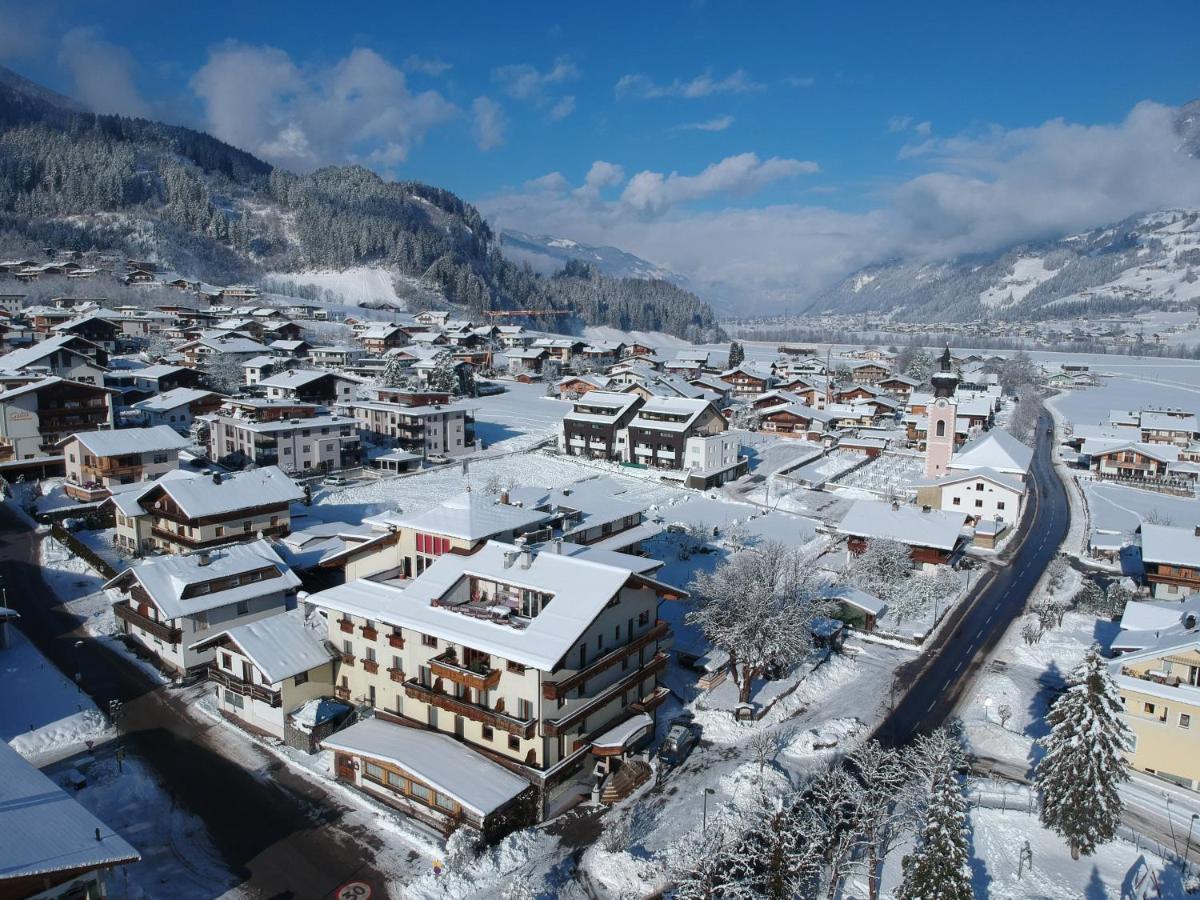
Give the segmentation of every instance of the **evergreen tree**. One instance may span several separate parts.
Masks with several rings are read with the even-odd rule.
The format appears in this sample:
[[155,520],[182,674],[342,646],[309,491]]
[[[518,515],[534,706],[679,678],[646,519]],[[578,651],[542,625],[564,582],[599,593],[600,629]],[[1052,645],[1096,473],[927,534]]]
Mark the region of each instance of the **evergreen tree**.
[[904,374],[923,383],[930,378],[934,366],[932,358],[924,348],[918,348],[912,353]]
[[741,343],[733,340],[730,344],[728,354],[728,365],[730,369],[736,368],[745,360],[745,352]]
[[428,378],[428,388],[433,391],[453,393],[458,386],[458,377],[456,373],[454,360],[450,353],[444,351],[435,358],[435,368],[430,371]]
[[1117,690],[1097,646],[1093,645],[1070,677],[1067,689],[1054,703],[1047,717],[1051,732],[1039,742],[1045,753],[1035,769],[1035,780],[1042,797],[1041,819],[1044,825],[1067,839],[1073,859],[1094,853],[1098,845],[1109,841],[1114,837],[1122,806],[1117,786],[1128,778],[1122,752],[1128,738],[1128,730],[1121,718],[1121,707]]
[[408,381],[408,372],[403,361],[397,357],[389,357],[385,363],[380,380],[381,385],[387,387],[403,387]]
[[969,851],[965,832],[967,810],[958,775],[961,759],[961,749],[953,738],[943,732],[936,732],[920,742],[915,751],[927,793],[925,806],[914,850],[903,861],[903,880],[897,895],[898,900],[972,900],[973,896],[969,867]]

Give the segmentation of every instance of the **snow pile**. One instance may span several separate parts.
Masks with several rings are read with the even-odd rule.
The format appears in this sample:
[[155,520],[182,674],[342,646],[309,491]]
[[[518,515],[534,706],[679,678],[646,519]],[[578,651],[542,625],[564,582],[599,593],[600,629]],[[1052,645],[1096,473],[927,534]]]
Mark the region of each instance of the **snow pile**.
[[757,761],[747,761],[730,772],[719,777],[717,784],[719,790],[730,798],[731,804],[737,809],[744,812],[763,809],[765,798],[778,797],[790,792],[792,788],[786,773],[770,764],[761,767]]
[[628,851],[609,852],[598,845],[593,845],[585,852],[582,863],[592,883],[602,888],[608,897],[643,897],[663,887],[663,867],[655,861],[634,855]]
[[823,723],[820,727],[799,732],[781,749],[783,754],[799,758],[810,758],[817,755],[828,756],[844,753],[846,739],[861,734],[864,729],[863,723],[856,718],[836,718]]
[[440,876],[431,871],[404,886],[404,896],[413,900],[424,898],[463,900],[470,898],[503,898],[505,888],[512,882],[527,876],[533,865],[542,865],[555,849],[558,840],[550,835],[534,829],[526,829],[511,834],[455,870],[443,859],[447,866]]

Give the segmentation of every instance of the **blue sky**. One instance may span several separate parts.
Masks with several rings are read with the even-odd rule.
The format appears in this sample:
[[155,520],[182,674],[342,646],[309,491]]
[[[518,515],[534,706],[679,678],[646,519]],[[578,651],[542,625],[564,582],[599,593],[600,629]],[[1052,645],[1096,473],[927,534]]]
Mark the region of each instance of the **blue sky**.
[[[1088,218],[1131,212],[1162,201],[1155,190],[1110,197],[1120,165],[1146,164],[1135,145],[1162,124],[1130,121],[1139,104],[1178,105],[1200,96],[1194,37],[1200,30],[1200,4],[1180,3],[857,3],[448,4],[209,3],[163,12],[163,3],[125,2],[118,4],[0,4],[0,58],[13,69],[107,111],[137,113],[201,127],[292,169],[359,160],[392,177],[424,180],[456,191],[502,222],[531,230],[570,229],[577,239],[612,242],[725,288],[749,276],[755,259],[717,265],[704,259],[725,242],[718,227],[786,229],[799,259],[839,259],[818,281],[884,252],[956,253],[1089,224]],[[1039,163],[1030,148],[1050,157],[1047,176],[1062,181],[1060,152],[1126,154],[1080,190],[1089,202],[1060,197],[1073,217],[1040,214],[980,237],[977,222],[957,222],[963,182],[948,207],[944,192],[931,199],[932,175],[1000,183]],[[762,265],[764,291],[814,290],[813,279],[779,265],[790,244],[782,239]],[[898,242],[880,238],[879,230],[913,231],[932,203],[937,221]],[[1101,129],[1047,149],[1057,119],[1070,129]],[[865,255],[825,244],[836,230],[872,247]],[[904,213],[905,195],[920,194],[914,208]],[[712,245],[701,252],[699,222]],[[672,244],[672,226],[689,236]]]

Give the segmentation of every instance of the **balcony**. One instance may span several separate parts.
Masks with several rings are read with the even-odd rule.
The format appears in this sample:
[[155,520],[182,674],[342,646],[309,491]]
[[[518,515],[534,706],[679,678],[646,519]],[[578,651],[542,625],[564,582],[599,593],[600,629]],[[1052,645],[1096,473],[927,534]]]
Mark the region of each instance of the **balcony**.
[[352,652],[342,652],[340,655],[340,660],[343,665],[350,666],[354,666],[356,657]]
[[351,697],[351,693],[349,688],[339,686],[335,688],[335,696],[339,699],[345,701],[350,701]]
[[249,683],[236,678],[232,674],[219,669],[216,665],[210,664],[207,671],[208,680],[219,684],[234,693],[266,703],[272,707],[277,708],[281,706],[281,692],[271,690],[261,685]]
[[388,643],[390,647],[403,650],[405,643],[404,639],[401,634],[393,633],[388,635]]
[[407,697],[432,705],[438,708],[527,739],[533,737],[536,724],[536,719],[521,720],[503,713],[441,692],[411,679],[404,682],[404,689]]
[[465,663],[458,660],[456,656],[449,653],[445,653],[430,660],[431,671],[436,676],[478,691],[494,690],[500,681],[501,671],[490,667],[487,663],[479,662]]
[[182,629],[172,627],[143,615],[127,603],[116,603],[114,607],[114,614],[129,625],[136,627],[166,643],[177,644],[182,641]]
[[667,623],[659,621],[649,631],[630,642],[609,652],[595,661],[589,666],[567,677],[556,682],[543,681],[542,686],[543,699],[556,700],[567,697],[570,692],[580,685],[618,664],[623,659],[638,652],[647,645],[665,639],[670,632]]
[[263,528],[250,531],[231,530],[221,536],[204,540],[191,538],[186,535],[157,526],[152,526],[151,533],[155,537],[186,548],[195,549],[218,546],[257,538],[260,532],[265,538],[285,536],[289,531],[288,526],[281,524],[276,526]]
[[341,619],[337,622],[342,633],[353,634],[354,628],[353,622],[348,619]]
[[589,715],[605,706],[630,688],[635,687],[647,678],[656,675],[666,666],[668,655],[665,651],[659,651],[645,666],[632,672],[600,693],[556,719],[544,721],[543,734],[547,737],[557,737],[585,719]]
[[376,674],[379,669],[378,661],[373,659],[362,659],[362,666],[365,671],[371,674]]
[[372,627],[368,627],[364,625],[360,629],[361,634],[364,639],[371,641],[377,640],[378,635],[378,630]]
[[405,679],[405,674],[402,669],[393,667],[387,670],[390,680],[397,683],[403,683]]

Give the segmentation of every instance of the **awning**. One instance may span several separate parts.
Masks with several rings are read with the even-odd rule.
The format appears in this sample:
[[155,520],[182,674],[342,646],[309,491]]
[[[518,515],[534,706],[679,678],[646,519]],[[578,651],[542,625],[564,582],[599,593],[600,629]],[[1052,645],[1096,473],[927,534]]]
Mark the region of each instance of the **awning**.
[[638,713],[592,740],[592,752],[599,756],[612,756],[619,755],[649,733],[654,728],[654,720],[648,713]]

